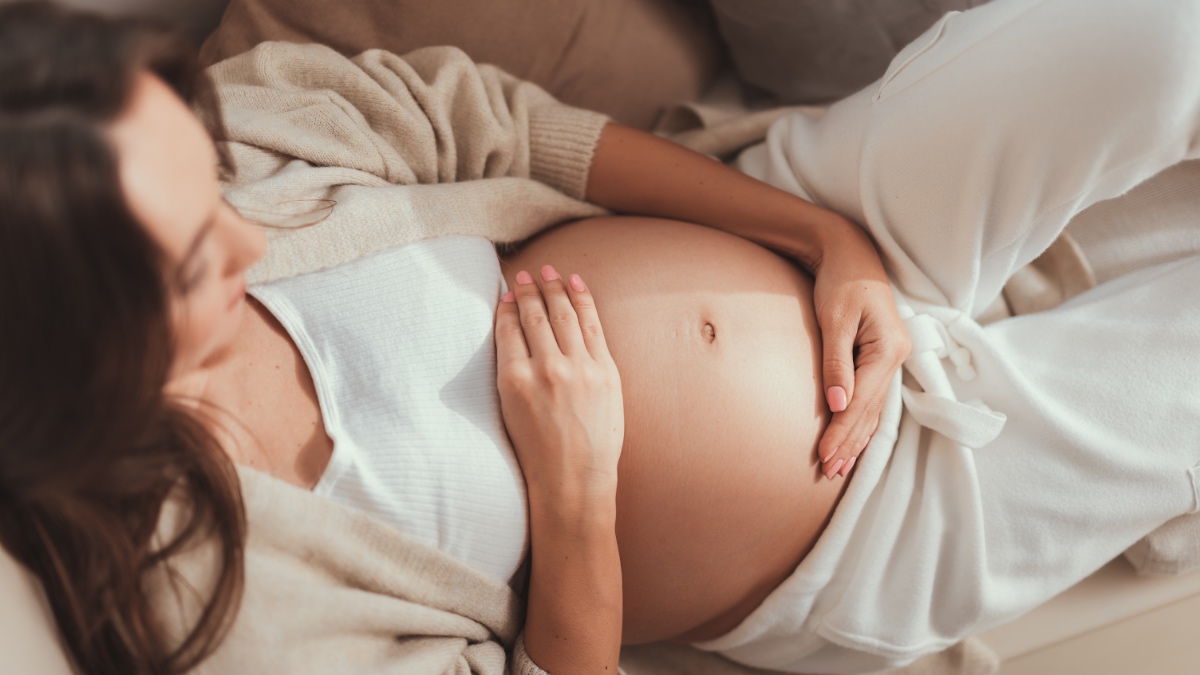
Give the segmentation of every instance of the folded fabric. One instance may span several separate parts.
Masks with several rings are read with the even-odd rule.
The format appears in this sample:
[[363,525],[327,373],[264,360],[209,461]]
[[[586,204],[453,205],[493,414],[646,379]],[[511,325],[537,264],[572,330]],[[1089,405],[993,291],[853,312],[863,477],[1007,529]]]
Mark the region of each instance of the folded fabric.
[[[1079,214],[1043,255],[1013,275],[998,302],[979,318],[982,323],[1014,315],[1049,309],[1100,283],[1137,269],[1200,254],[1200,228],[1195,227],[1195,214],[1200,207],[1200,161],[1187,161],[1167,169],[1122,196],[1099,203]],[[671,123],[661,133],[695,150],[725,157],[764,139],[771,123],[781,115],[798,108],[786,107],[737,113],[727,109],[716,110],[690,103],[670,109],[664,118]],[[1181,516],[1156,529],[1124,553],[1140,575],[1182,574],[1200,570],[1200,513]],[[805,113],[820,116],[822,108],[802,108]]]
[[[282,672],[294,674],[348,672],[364,675],[374,673],[513,675],[544,675],[525,655],[518,637],[522,613],[519,599],[509,587],[428,546],[362,514],[251,469],[238,470],[249,527],[245,552],[245,589],[235,622],[215,653],[194,672],[220,674]],[[148,583],[161,625],[177,641],[196,619],[212,585],[213,553],[204,545],[176,556]],[[159,531],[170,533],[178,504],[173,502],[164,514]]]
[[247,273],[251,284],[330,267],[390,246],[446,234],[478,235],[499,243],[519,241],[552,224],[605,211],[582,201],[592,152],[607,117],[563,105],[539,88],[489,66],[477,66],[460,50],[449,47],[425,48],[402,57],[376,49],[350,59],[323,45],[271,42],[209,68],[216,83],[238,173],[223,186],[231,203],[260,215],[292,210],[294,204],[334,205],[318,224],[267,229],[270,245],[267,255]]

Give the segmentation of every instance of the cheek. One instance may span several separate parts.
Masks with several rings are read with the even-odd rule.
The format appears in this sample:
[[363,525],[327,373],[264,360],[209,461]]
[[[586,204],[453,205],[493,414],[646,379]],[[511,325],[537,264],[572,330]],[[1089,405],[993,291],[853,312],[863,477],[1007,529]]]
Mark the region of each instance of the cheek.
[[174,315],[174,326],[176,345],[176,360],[186,368],[198,365],[214,352],[230,340],[232,317],[227,308],[227,299],[216,292],[197,292],[185,301],[176,304]]

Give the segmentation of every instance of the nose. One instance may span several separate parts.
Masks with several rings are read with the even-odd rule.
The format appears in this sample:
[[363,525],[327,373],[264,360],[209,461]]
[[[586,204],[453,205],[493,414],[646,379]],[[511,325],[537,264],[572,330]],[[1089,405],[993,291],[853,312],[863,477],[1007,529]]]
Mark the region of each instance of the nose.
[[267,244],[267,237],[262,227],[246,219],[234,210],[225,227],[225,239],[228,252],[226,274],[231,275],[238,274],[246,270],[262,258],[265,253]]

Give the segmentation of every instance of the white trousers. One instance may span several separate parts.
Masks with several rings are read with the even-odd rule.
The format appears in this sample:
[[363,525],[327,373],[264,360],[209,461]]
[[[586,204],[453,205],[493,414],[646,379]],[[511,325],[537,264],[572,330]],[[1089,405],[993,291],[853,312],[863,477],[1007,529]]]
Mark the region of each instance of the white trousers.
[[1041,253],[1080,210],[1119,195],[1175,164],[1200,157],[1200,3],[1196,0],[997,0],[985,6],[947,16],[898,55],[881,81],[835,105],[819,120],[798,114],[778,121],[765,143],[744,153],[739,166],[749,174],[845,214],[869,230],[880,248],[915,349],[893,386],[881,423],[825,533],[796,572],[732,633],[699,645],[750,665],[799,672],[864,672],[902,664],[1016,617],[1085,577],[1160,524],[1200,509],[1200,255],[1115,277],[1053,310],[980,325],[973,319],[994,300],[1011,274]]

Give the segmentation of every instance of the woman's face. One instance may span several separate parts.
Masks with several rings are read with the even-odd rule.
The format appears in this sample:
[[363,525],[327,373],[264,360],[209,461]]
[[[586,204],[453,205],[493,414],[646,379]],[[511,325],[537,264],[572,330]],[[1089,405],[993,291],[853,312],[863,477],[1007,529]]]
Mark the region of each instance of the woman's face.
[[131,211],[169,256],[166,272],[176,350],[172,379],[215,361],[237,334],[245,309],[245,270],[264,255],[266,239],[260,228],[246,220],[224,200],[218,183],[219,160],[211,139],[190,109],[162,80],[146,71],[139,75],[127,107],[108,131],[118,157],[121,186]]

